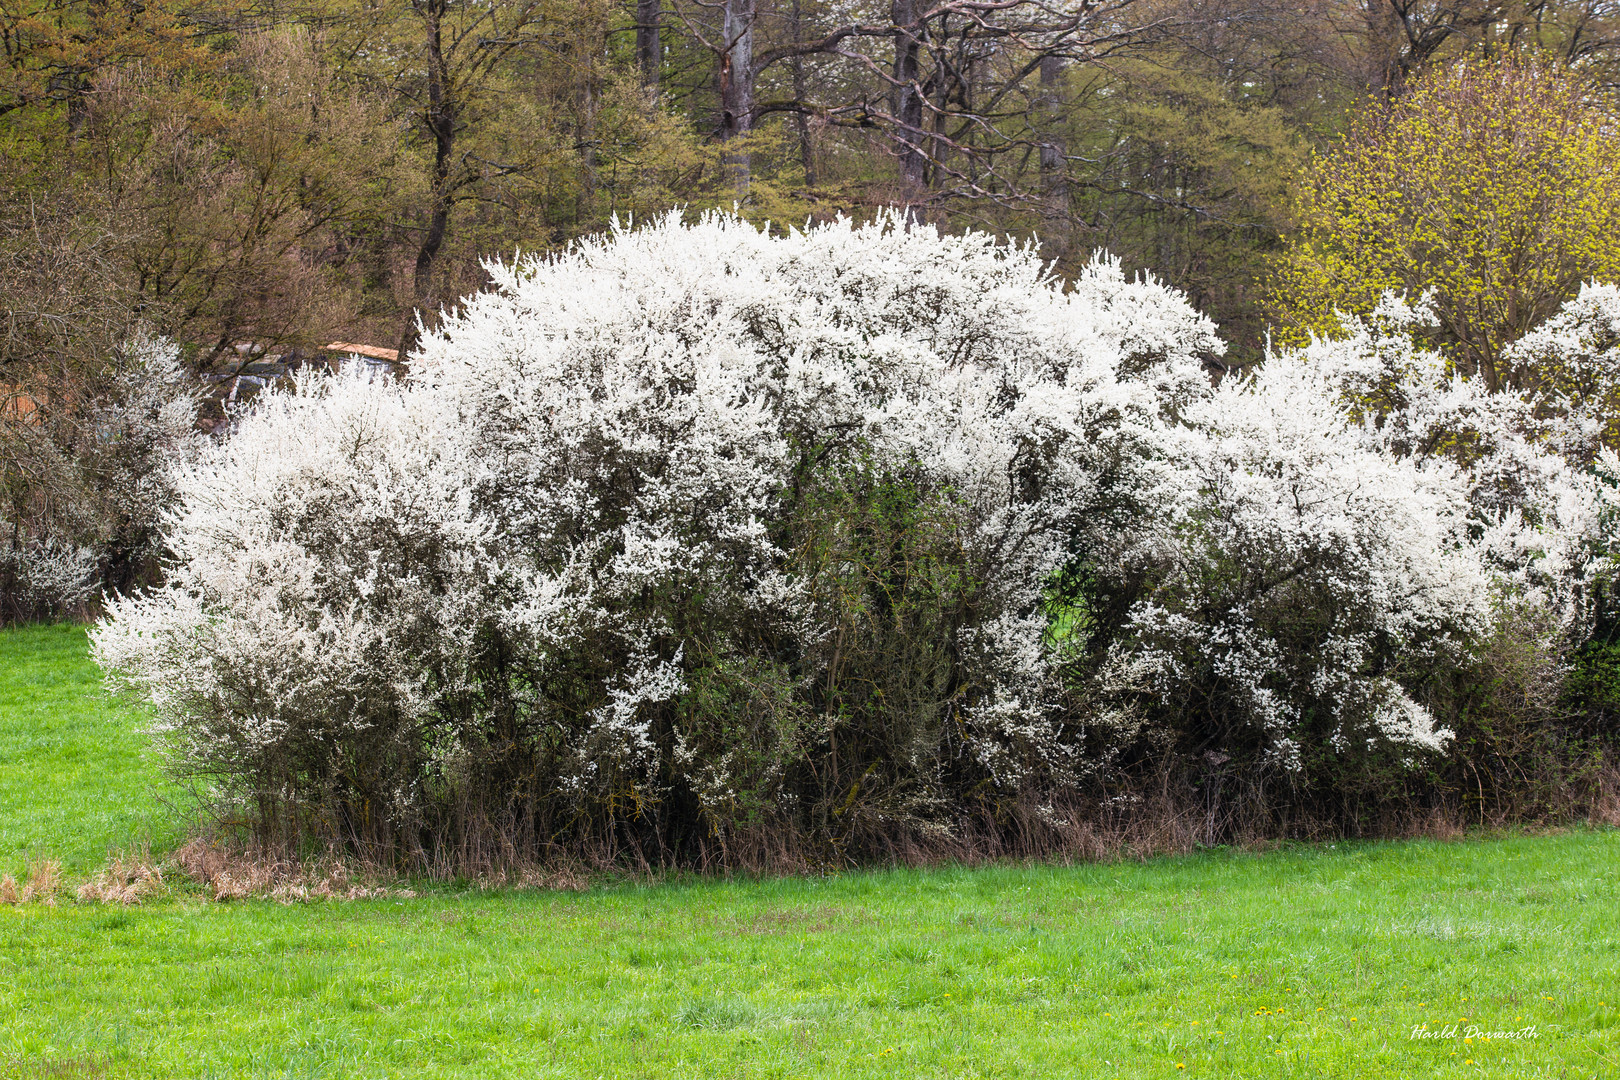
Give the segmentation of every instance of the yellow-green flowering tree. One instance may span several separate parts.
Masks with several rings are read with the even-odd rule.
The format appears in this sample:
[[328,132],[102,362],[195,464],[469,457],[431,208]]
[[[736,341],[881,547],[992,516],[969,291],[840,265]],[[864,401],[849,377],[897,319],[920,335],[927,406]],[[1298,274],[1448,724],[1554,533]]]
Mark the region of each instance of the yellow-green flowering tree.
[[1432,289],[1440,326],[1437,343],[1464,371],[1481,376],[1492,391],[1536,381],[1533,369],[1504,359],[1504,349],[1574,296],[1584,280],[1620,278],[1620,145],[1614,115],[1579,76],[1540,61],[1461,61],[1432,72],[1393,102],[1372,102],[1353,119],[1343,140],[1315,157],[1300,179],[1293,200],[1295,227],[1276,263],[1270,298],[1285,339],[1335,331],[1335,311],[1369,313],[1386,289],[1415,295]]

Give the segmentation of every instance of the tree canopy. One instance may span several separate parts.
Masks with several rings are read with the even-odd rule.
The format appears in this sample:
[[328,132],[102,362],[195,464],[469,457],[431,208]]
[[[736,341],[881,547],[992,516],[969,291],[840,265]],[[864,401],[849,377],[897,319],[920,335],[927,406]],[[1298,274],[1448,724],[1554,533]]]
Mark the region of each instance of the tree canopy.
[[1433,71],[1392,102],[1376,102],[1357,113],[1344,137],[1315,158],[1303,176],[1294,200],[1295,227],[1280,258],[1273,296],[1277,312],[1296,335],[1332,329],[1336,311],[1369,313],[1387,289],[1415,296],[1432,291],[1441,345],[1466,372],[1479,374],[1491,390],[1536,378],[1533,370],[1505,359],[1506,348],[1575,295],[1584,281],[1620,276],[1620,148],[1613,116],[1583,76],[1535,59],[1487,62],[1464,59]]

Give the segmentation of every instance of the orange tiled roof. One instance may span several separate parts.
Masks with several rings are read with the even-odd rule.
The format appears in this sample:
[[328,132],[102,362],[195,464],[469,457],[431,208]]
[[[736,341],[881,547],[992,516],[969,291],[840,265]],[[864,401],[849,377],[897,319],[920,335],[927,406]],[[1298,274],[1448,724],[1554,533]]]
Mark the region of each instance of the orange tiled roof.
[[345,342],[332,342],[323,347],[326,351],[352,354],[394,362],[398,362],[398,351],[394,349],[387,349],[368,345]]

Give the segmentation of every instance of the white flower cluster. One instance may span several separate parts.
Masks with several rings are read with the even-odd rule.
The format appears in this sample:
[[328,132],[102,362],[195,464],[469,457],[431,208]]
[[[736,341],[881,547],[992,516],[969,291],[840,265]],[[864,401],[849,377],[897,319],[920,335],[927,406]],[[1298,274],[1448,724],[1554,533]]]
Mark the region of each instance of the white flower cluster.
[[[1413,693],[1442,665],[1459,661],[1507,610],[1535,610],[1577,645],[1589,624],[1593,580],[1606,572],[1615,537],[1614,501],[1620,466],[1612,451],[1594,449],[1598,393],[1572,400],[1547,378],[1528,380],[1525,390],[1491,393],[1415,340],[1433,322],[1428,307],[1388,296],[1369,319],[1346,318],[1341,336],[1278,355],[1187,411],[1177,458],[1181,467],[1159,497],[1164,525],[1156,549],[1142,548],[1121,566],[1149,582],[1130,614],[1131,633],[1112,643],[1112,671],[1130,673],[1120,684],[1175,701],[1196,736],[1225,747],[1247,729],[1284,765],[1298,766],[1304,752],[1339,751],[1383,740],[1434,748],[1448,737]],[[1521,347],[1541,374],[1600,352],[1589,328],[1612,309],[1612,290],[1590,290]]]
[[235,434],[175,473],[181,500],[166,528],[175,563],[165,587],[112,602],[94,640],[100,662],[140,687],[181,756],[203,765],[248,766],[286,753],[331,754],[333,761],[296,763],[323,769],[342,769],[342,743],[359,732],[391,743],[422,727],[439,695],[454,692],[454,684],[438,684],[447,653],[465,650],[480,621],[483,582],[501,563],[485,551],[492,531],[470,507],[462,473],[441,458],[446,414],[427,398],[353,373],[265,396]]
[[1299,768],[1304,750],[1336,752],[1370,741],[1435,748],[1447,737],[1402,682],[1461,652],[1488,615],[1488,578],[1468,539],[1465,494],[1453,471],[1399,457],[1367,442],[1342,402],[1341,387],[1327,366],[1278,357],[1246,378],[1230,378],[1212,397],[1188,410],[1172,459],[1177,465],[1157,495],[1159,530],[1122,568],[1145,583],[1129,615],[1129,631],[1112,643],[1114,668],[1131,671],[1144,689],[1182,715],[1189,735],[1227,753],[1236,746],[1257,746],[1286,768]]
[[[1505,599],[1546,609],[1576,635],[1589,619],[1590,590],[1595,576],[1605,573],[1616,536],[1614,506],[1620,459],[1600,445],[1603,403],[1620,374],[1620,355],[1609,338],[1620,321],[1620,291],[1593,286],[1508,351],[1522,367],[1520,386],[1489,393],[1482,380],[1457,373],[1442,356],[1417,344],[1414,336],[1435,324],[1426,300],[1408,304],[1388,294],[1370,320],[1347,319],[1342,339],[1312,342],[1298,357],[1336,382],[1347,408],[1360,422],[1355,432],[1363,446],[1415,464],[1434,474],[1450,472],[1464,493],[1471,543]],[[1578,388],[1566,376],[1581,369],[1589,373]]]
[[1536,431],[1571,462],[1581,465],[1596,459],[1605,440],[1612,446],[1620,432],[1620,286],[1609,284],[1585,284],[1577,297],[1506,350],[1519,398],[1530,405]]

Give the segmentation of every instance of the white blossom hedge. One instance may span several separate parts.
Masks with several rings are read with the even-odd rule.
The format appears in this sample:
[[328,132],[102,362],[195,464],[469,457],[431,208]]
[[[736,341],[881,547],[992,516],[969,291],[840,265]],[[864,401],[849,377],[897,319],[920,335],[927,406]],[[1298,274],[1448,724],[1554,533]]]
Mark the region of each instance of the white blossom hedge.
[[[1464,661],[1510,592],[1575,608],[1572,566],[1523,570],[1525,522],[1482,495],[1479,474],[1399,442],[1430,413],[1392,421],[1368,413],[1360,378],[1435,383],[1409,346],[1383,350],[1368,327],[1213,390],[1201,361],[1223,349],[1213,327],[1174,292],[1101,259],[1068,286],[1050,277],[1034,251],[888,219],[770,235],[727,216],[687,226],[673,218],[582,244],[564,256],[490,267],[496,284],[427,337],[403,382],[341,374],[262,396],[226,439],[177,472],[168,584],[111,603],[94,645],[112,680],[151,701],[174,762],[277,836],[318,836],[423,858],[480,843],[523,857],[571,843],[626,844],[655,860],[751,858],[790,837],[848,857],[951,834],[965,817],[1060,801],[1153,752],[1232,754],[1284,776],[1369,759],[1409,769],[1449,738],[1426,694]],[[1540,523],[1586,514],[1580,560],[1599,548],[1597,482],[1567,475],[1538,490]],[[1533,473],[1545,452],[1523,440],[1511,447]],[[1364,358],[1388,354],[1407,367],[1381,375]]]

